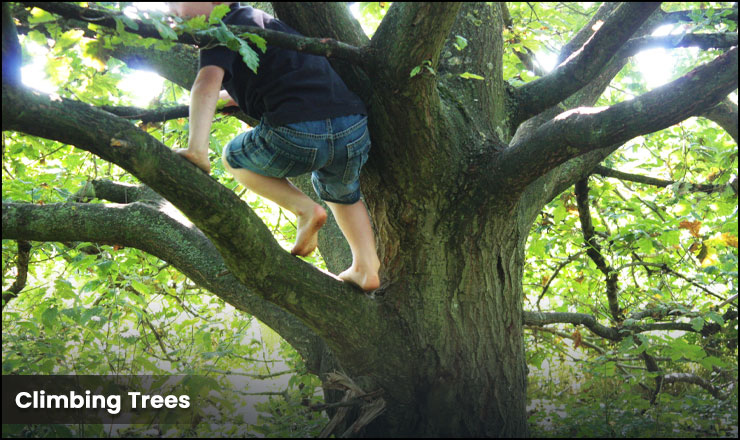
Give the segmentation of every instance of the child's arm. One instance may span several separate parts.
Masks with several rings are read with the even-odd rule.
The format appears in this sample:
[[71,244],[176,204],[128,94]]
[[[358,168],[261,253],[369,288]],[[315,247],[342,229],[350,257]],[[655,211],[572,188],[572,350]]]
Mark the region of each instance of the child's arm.
[[177,152],[208,173],[210,173],[210,162],[208,158],[209,140],[210,129],[215,112],[224,71],[221,67],[211,65],[203,67],[198,73],[191,90],[190,117],[190,130],[187,150],[177,150]]

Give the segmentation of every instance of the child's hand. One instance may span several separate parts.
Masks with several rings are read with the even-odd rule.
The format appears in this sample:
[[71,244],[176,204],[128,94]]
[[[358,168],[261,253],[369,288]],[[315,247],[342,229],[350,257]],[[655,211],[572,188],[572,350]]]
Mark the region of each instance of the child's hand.
[[178,149],[173,151],[184,157],[189,161],[197,166],[208,174],[210,174],[211,165],[209,159],[208,161],[207,152],[204,154],[197,154],[188,149]]

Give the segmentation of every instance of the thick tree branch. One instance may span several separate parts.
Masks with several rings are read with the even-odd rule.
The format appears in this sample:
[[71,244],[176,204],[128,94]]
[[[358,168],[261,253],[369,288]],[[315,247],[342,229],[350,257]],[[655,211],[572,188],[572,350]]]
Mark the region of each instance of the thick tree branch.
[[657,131],[673,125],[714,105],[737,87],[738,51],[734,48],[713,61],[697,68],[671,83],[644,94],[636,99],[620,103],[608,108],[592,109],[575,109],[562,114],[538,128],[531,136],[518,142],[499,154],[495,153],[490,175],[496,179],[487,183],[506,188],[523,188],[549,171],[568,160],[588,152],[612,145],[616,146],[636,136]]
[[517,113],[514,117],[515,125],[562,101],[585,86],[601,72],[603,68],[654,11],[659,7],[659,3],[633,3],[621,4],[606,20],[599,30],[583,45],[581,49],[575,52],[547,76],[522,86],[514,92],[513,99]]
[[[525,205],[521,205],[522,219],[534,219],[540,209],[554,197],[579,180],[586,177],[594,167],[615,150],[620,147],[621,143],[611,144],[570,160],[542,176],[529,185],[523,195],[529,202]],[[528,120],[519,126],[511,144],[515,144],[532,133],[543,124],[552,119],[565,110],[586,106],[592,106],[617,74],[622,70],[628,59],[620,55],[622,48],[607,65],[600,74],[585,87],[560,104],[549,109]],[[578,33],[561,51],[559,59],[565,59],[593,35],[595,25],[606,18],[618,5],[617,3],[603,3],[587,25],[582,28]],[[641,28],[636,32],[635,37],[649,35],[661,25],[663,12],[659,9],[652,14]]]
[[600,27],[596,25],[602,23],[608,19],[621,4],[618,2],[603,2],[587,23],[573,36],[569,42],[565,44],[558,55],[556,65],[560,64],[585,44]]
[[[366,350],[367,334],[393,325],[389,319],[380,319],[374,302],[353,289],[283,251],[275,241],[267,228],[248,206],[234,194],[162,144],[129,123],[108,113],[78,102],[65,99],[53,99],[41,94],[3,84],[3,128],[52,139],[82,148],[124,168],[178,207],[200,229],[213,241],[231,271],[240,281],[263,297],[295,315],[330,343],[337,354],[357,362],[352,366],[355,371],[364,371],[368,357],[376,355]],[[40,117],[46,123],[42,126],[37,123]]]
[[370,41],[364,32],[360,24],[350,13],[347,4],[339,2],[273,2],[273,8],[278,18],[308,37],[328,37],[358,47],[363,47],[368,45]]
[[[268,44],[278,47],[321,56],[341,58],[357,64],[363,64],[367,59],[364,51],[351,45],[328,38],[311,38],[250,26],[227,26],[237,35],[247,32],[258,35],[266,40]],[[117,24],[115,19],[122,15],[104,9],[82,8],[71,3],[59,2],[22,2],[29,7],[36,7],[69,19],[73,19],[115,29]],[[217,41],[205,32],[198,31],[191,34],[185,33],[179,35],[176,41],[180,43],[202,47],[206,46]],[[143,37],[162,39],[159,32],[155,26],[138,20],[133,20],[139,29],[132,28],[126,25],[126,31]]]
[[[441,51],[462,4],[454,2],[442,3],[412,2],[413,3],[395,2],[390,8],[373,37],[370,44],[384,61],[374,66],[376,71],[383,73],[383,77],[393,82],[394,86],[408,83],[410,74],[414,68],[428,61],[430,69],[437,69],[437,65]],[[426,68],[422,68],[420,75],[427,74]]]
[[[213,245],[199,230],[167,213],[167,202],[147,188],[119,184],[103,181],[96,181],[89,184],[84,191],[86,195],[108,200],[120,200],[122,204],[81,204],[75,203],[40,205],[3,203],[3,239],[19,238],[35,241],[84,241],[105,244],[115,244],[139,249],[168,262],[200,286],[219,296],[236,308],[252,314],[279,333],[303,356],[312,372],[318,374],[321,352],[314,349],[322,342],[316,335],[293,316],[249,291],[231,274],[224,275],[225,263]],[[160,198],[154,201],[152,195]]]

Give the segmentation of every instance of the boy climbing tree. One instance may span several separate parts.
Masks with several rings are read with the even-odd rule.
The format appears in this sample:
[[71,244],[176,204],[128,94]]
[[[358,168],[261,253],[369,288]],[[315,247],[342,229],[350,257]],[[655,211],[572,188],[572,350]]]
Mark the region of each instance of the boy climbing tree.
[[[235,137],[223,150],[223,165],[244,186],[295,214],[297,218],[297,237],[291,254],[305,256],[313,252],[317,246],[318,232],[327,219],[326,211],[286,179],[311,172],[313,186],[320,198],[327,203],[350,246],[353,258],[352,265],[337,277],[366,291],[377,289],[380,284],[378,272],[380,263],[376,253],[374,236],[368,213],[361,196],[359,179],[360,171],[367,159],[370,145],[365,106],[359,98],[348,89],[324,57],[309,55],[268,45],[265,53],[261,54],[257,73],[250,70],[237,52],[222,46],[201,50],[199,71],[191,90],[189,148],[177,152],[206,172],[211,172],[208,157],[209,132],[219,97],[232,100],[247,114],[260,122],[256,127]],[[224,3],[229,5],[230,11],[222,19],[225,24],[253,26],[300,35],[288,26],[262,11],[249,7],[241,7],[235,2],[169,2],[168,7],[181,18],[209,17],[215,6]]]

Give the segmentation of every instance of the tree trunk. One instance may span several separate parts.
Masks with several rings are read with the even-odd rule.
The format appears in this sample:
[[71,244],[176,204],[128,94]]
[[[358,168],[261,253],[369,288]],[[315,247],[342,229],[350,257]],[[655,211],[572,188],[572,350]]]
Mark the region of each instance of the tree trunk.
[[472,436],[525,436],[527,432],[525,410],[526,369],[522,333],[522,293],[523,243],[514,229],[516,221],[505,215],[484,220],[474,215],[468,215],[468,221],[462,224],[463,217],[440,219],[439,229],[432,240],[407,249],[403,254],[398,281],[385,293],[385,298],[407,324],[408,334],[396,336],[408,341],[416,353],[413,402],[389,402],[388,416],[368,429],[370,435],[410,435],[443,437]]

